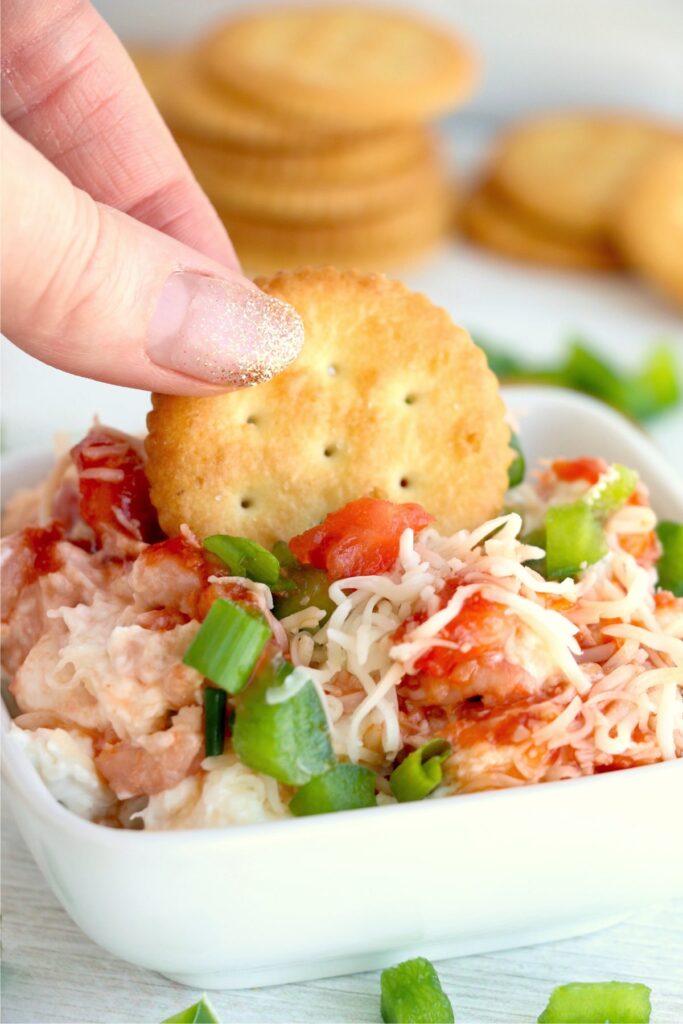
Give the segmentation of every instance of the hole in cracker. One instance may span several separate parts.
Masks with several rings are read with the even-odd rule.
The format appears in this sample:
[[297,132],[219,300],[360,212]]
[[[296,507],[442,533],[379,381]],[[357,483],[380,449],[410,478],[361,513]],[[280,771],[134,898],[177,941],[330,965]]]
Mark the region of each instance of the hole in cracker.
[[336,365],[332,364],[327,367],[327,374],[330,376],[336,376],[338,372],[338,368]]
[[252,414],[248,416],[246,420],[246,424],[253,425],[257,425],[259,421],[257,417],[253,414]]
[[405,489],[409,487],[410,486],[410,482],[408,478],[404,477],[400,479],[400,487]]
[[242,509],[250,509],[253,505],[253,501],[250,497],[245,497],[241,499],[240,505]]
[[414,393],[410,393],[405,396],[404,401],[405,405],[411,405],[416,403],[417,397]]
[[326,458],[331,458],[337,451],[337,446],[332,444],[327,446],[326,446],[323,453]]

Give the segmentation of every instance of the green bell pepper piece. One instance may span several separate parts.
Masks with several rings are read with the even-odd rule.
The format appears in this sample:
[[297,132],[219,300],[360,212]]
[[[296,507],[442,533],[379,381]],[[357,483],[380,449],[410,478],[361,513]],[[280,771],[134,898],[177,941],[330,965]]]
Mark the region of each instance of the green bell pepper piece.
[[426,958],[418,957],[384,970],[381,975],[381,1015],[385,1024],[453,1024],[455,1019],[451,1003],[443,990],[436,970]]
[[576,576],[584,567],[597,561],[607,553],[607,546],[602,526],[589,506],[580,500],[575,503],[552,506],[546,512],[546,573],[548,579],[562,579],[568,576]]
[[233,747],[240,760],[253,769],[289,785],[302,786],[335,764],[326,716],[313,682],[309,679],[288,694],[287,689],[281,689],[294,671],[293,666],[282,658],[277,658],[266,665],[251,682],[237,708],[232,731]]
[[318,628],[326,622],[336,606],[329,595],[329,581],[324,571],[310,567],[301,567],[287,570],[287,579],[293,585],[286,594],[276,596],[274,600],[274,613],[277,618],[281,619],[310,607],[317,607],[325,612],[325,618],[321,620]]
[[638,481],[638,476],[636,472],[620,464],[613,464],[607,473],[580,498],[600,519],[605,520],[620,508],[634,492]]
[[658,584],[661,589],[671,591],[676,597],[683,597],[683,524],[665,520],[659,523],[656,529],[662,548],[662,553],[657,563]]
[[513,460],[508,468],[508,487],[513,488],[522,482],[524,478],[526,467],[526,463],[518,435],[512,431],[509,444],[511,448],[516,452],[516,456]]
[[219,1024],[219,1019],[216,1014],[207,997],[204,994],[199,1001],[177,1014],[165,1019],[161,1024]]
[[552,992],[547,1006],[538,1019],[539,1024],[647,1024],[650,1020],[650,990],[646,985],[612,981],[600,983],[573,983],[557,987]]
[[290,802],[288,807],[295,816],[306,816],[376,806],[375,781],[375,774],[367,768],[356,764],[340,763],[313,779],[300,789]]

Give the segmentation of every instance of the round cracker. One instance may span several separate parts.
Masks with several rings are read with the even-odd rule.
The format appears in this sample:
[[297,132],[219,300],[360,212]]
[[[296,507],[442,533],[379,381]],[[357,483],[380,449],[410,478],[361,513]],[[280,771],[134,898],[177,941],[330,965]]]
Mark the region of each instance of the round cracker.
[[267,545],[301,532],[350,500],[369,494],[400,502],[419,502],[436,517],[440,529],[472,528],[500,510],[507,484],[509,430],[496,379],[469,335],[428,299],[383,276],[327,268],[283,273],[257,283],[268,293],[293,305],[303,317],[306,341],[300,357],[270,382],[237,392],[199,399],[154,395],[146,444],[152,497],[165,531],[173,536],[185,522],[201,537],[218,532],[249,537]]
[[452,207],[451,197],[444,186],[434,188],[414,197],[410,203],[385,211],[381,215],[325,225],[299,225],[273,222],[237,214],[231,210],[218,210],[235,246],[244,267],[251,273],[270,273],[281,268],[333,265],[371,270],[384,270],[412,264],[444,237],[450,227]]
[[476,64],[472,51],[460,40],[409,14],[380,8],[322,6],[317,8],[289,7],[256,12],[234,20],[223,26],[203,45],[202,56],[216,80],[255,98],[268,107],[300,121],[335,130],[421,122],[459,104],[472,90],[476,76]]
[[484,246],[512,259],[561,268],[584,270],[612,270],[618,263],[607,245],[583,241],[542,226],[539,222],[526,217],[503,197],[488,183],[484,183],[469,196],[461,211],[461,223],[466,234]]
[[548,115],[524,122],[511,130],[502,141],[492,162],[492,176],[497,187],[528,213],[563,231],[584,239],[602,239],[607,234],[614,206],[622,190],[638,167],[671,138],[672,130],[642,118],[578,113]]
[[632,181],[623,196],[615,217],[614,237],[627,262],[645,276],[652,284],[679,303],[683,304],[683,144],[667,149],[647,163]]
[[390,174],[375,175],[356,181],[336,181],[313,182],[309,180],[283,179],[275,171],[259,176],[239,173],[224,154],[195,146],[190,142],[183,145],[183,151],[198,181],[214,203],[224,210],[259,218],[288,223],[326,224],[380,214],[384,210],[411,203],[414,196],[439,187],[443,179],[441,160],[435,146],[427,146],[412,162]]
[[226,87],[220,88],[203,74],[195,53],[188,51],[172,51],[160,52],[155,59],[150,50],[138,55],[136,62],[138,69],[163,116],[173,131],[218,142],[227,142],[237,147],[246,147],[267,151],[316,149],[327,136],[313,136],[308,128],[293,124],[240,93]]

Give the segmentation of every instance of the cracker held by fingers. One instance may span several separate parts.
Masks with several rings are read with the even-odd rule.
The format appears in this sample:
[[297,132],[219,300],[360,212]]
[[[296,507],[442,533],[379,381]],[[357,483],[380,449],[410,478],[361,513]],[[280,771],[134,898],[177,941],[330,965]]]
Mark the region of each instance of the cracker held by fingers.
[[286,7],[259,11],[231,21],[213,34],[203,46],[202,63],[217,82],[240,91],[288,117],[315,125],[316,130],[357,130],[388,125],[417,123],[442,113],[466,99],[475,84],[477,64],[471,51],[460,39],[411,14],[381,8],[350,6]]
[[220,532],[247,537],[266,545],[301,533],[347,502],[367,495],[423,505],[444,532],[473,527],[500,510],[507,483],[509,430],[496,379],[465,330],[455,325],[446,312],[400,284],[379,275],[327,268],[285,272],[257,283],[269,294],[292,304],[304,319],[306,341],[300,357],[277,378],[253,388],[200,400],[156,395],[149,421],[147,472],[163,529],[173,536],[185,522],[201,537]]

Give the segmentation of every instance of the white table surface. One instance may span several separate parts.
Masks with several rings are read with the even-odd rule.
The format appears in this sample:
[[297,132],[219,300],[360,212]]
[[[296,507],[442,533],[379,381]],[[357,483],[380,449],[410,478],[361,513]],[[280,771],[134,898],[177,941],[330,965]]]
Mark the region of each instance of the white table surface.
[[[85,1024],[134,1022],[138,1024],[154,1024],[196,1000],[199,993],[116,959],[90,942],[68,918],[45,883],[5,810],[3,817],[2,857],[3,891],[3,966],[2,1021],[8,1024]],[[437,964],[441,980],[452,1001],[458,1024],[531,1024],[541,1012],[554,985],[572,981],[612,980],[641,981],[652,987],[653,1024],[680,1024],[683,1019],[683,899],[643,910],[616,926],[591,935],[514,950],[444,961]],[[210,993],[222,1024],[296,1022],[379,1022],[379,972],[269,988]],[[644,869],[656,871],[656,854],[653,850],[653,864]],[[144,912],[142,908],[131,908],[132,913]]]

